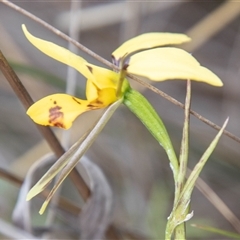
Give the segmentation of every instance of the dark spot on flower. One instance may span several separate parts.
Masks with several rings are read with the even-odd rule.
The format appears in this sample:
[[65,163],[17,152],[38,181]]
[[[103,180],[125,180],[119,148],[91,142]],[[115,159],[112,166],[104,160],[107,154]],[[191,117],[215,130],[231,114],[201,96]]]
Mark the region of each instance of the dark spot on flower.
[[96,106],[95,105],[90,103],[91,104],[89,104],[86,106],[92,109],[94,109]]
[[102,106],[103,102],[98,99],[97,98],[95,102],[98,104],[101,104]]
[[76,102],[81,105],[81,102],[76,99],[77,98],[72,97],[72,99]]
[[59,122],[58,122],[53,125],[56,126],[54,127],[65,128],[64,124],[63,124]]
[[52,103],[57,104],[57,102],[55,101]]
[[102,107],[103,106],[103,102],[97,99],[96,100],[87,105],[87,107],[89,107],[91,109],[99,109],[100,105]]
[[49,123],[50,125],[62,128],[64,128],[63,120],[64,116],[64,113],[60,111],[63,108],[59,106],[56,106],[49,109]]
[[91,103],[86,106],[92,110],[101,108],[100,107],[100,105],[98,105],[94,102],[95,103]]
[[87,67],[92,74],[93,72],[93,68],[89,66],[87,66]]

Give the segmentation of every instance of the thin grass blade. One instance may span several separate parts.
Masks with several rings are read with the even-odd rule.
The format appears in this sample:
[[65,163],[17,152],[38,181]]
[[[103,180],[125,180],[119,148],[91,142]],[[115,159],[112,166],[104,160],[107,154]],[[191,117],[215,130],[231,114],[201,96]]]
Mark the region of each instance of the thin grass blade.
[[82,142],[83,142],[87,135],[88,134],[84,134],[71,148],[58,159],[55,163],[42,177],[30,190],[27,195],[27,196],[26,200],[28,201],[45,189],[55,176],[65,167],[69,160],[69,159],[77,149]]
[[222,236],[223,236],[234,239],[240,239],[240,234],[239,234],[232,232],[224,230],[222,230],[220,229],[207,226],[198,225],[194,224],[191,224],[192,227],[198,228],[212,233],[216,233]]
[[216,147],[217,144],[228,122],[229,118],[227,118],[223,125],[221,129],[216,136],[207,149],[204,153],[199,161],[194,168],[187,181],[184,187],[182,194],[182,198],[189,199],[191,195],[193,189],[195,185],[197,179],[206,163],[212,153]]

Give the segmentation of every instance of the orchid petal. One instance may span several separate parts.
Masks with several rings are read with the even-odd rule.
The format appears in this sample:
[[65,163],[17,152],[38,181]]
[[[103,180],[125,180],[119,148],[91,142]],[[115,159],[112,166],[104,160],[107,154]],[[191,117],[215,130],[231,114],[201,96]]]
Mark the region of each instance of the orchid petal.
[[179,44],[190,41],[191,39],[187,36],[183,34],[171,33],[160,33],[154,32],[152,33],[146,33],[133,38],[125,42],[118,48],[112,53],[115,63],[116,63],[123,57],[124,57],[129,54],[140,50],[152,48],[166,45]]
[[116,89],[117,88],[117,84],[119,77],[118,73],[114,72],[111,70],[93,65],[94,64],[87,63],[87,65],[92,74],[91,81],[93,81],[96,86],[100,89],[107,88],[112,88]]
[[[70,95],[64,94],[54,94],[43,98],[35,103],[28,109],[27,114],[31,117],[33,121],[41,125],[48,126],[53,126],[62,128],[67,129],[71,127],[74,120],[81,114],[87,111],[97,109],[103,108],[107,106],[116,101],[116,93],[114,89],[111,88],[107,89],[98,90],[96,99],[85,100],[79,99]],[[89,87],[89,91],[94,91],[94,85]]]
[[97,90],[95,83],[94,85],[93,81],[89,80],[87,80],[86,87],[86,97],[88,101],[92,101],[96,99],[97,99],[98,95],[98,88]]
[[43,98],[35,103],[27,110],[27,114],[31,117],[33,121],[41,125],[50,126],[54,126],[62,128],[67,129],[71,127],[73,121],[82,113],[92,109],[93,108],[88,106],[90,103],[86,100],[82,100],[72,96],[65,94],[54,94]]
[[34,46],[45,54],[51,57],[56,60],[74,68],[87,78],[91,78],[93,76],[92,75],[89,69],[86,65],[87,61],[79,56],[62,47],[59,46],[51,42],[43,40],[39,38],[35,37],[29,33],[25,25],[23,23],[22,28],[24,33],[26,37]]
[[148,50],[138,53],[131,56],[127,70],[130,73],[146,77],[154,81],[161,81],[175,79],[182,79],[184,80],[189,79],[193,80],[207,83],[214,86],[222,86],[223,84],[221,80],[212,72],[206,68],[199,65],[199,63],[192,55],[181,49],[170,47],[165,47],[163,48],[159,48]]
[[117,88],[118,74],[110,70],[100,67],[94,65],[89,63],[84,59],[77,55],[64,48],[57,45],[51,42],[46,41],[39,38],[35,37],[29,33],[25,25],[22,25],[23,32],[27,38],[34,46],[47,55],[58,61],[63,63],[74,68],[87,78],[92,80],[99,89],[108,88]]

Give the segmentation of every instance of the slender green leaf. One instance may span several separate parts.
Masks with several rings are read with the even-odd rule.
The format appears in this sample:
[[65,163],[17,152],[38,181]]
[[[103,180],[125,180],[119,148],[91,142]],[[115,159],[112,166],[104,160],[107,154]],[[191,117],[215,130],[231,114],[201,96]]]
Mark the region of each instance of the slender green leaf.
[[68,162],[70,158],[80,145],[85,139],[87,135],[88,134],[84,134],[74,145],[57,160],[52,166],[42,177],[30,190],[27,195],[27,196],[26,200],[28,201],[45,189],[55,176],[65,167]]
[[[175,194],[174,203],[175,205],[178,201],[179,196],[184,186],[185,182],[187,167],[188,160],[189,144],[189,124],[190,116],[191,96],[191,82],[189,79],[187,82],[187,88],[185,104],[185,109],[184,113],[185,117],[184,120],[184,124],[182,138],[180,151],[179,162],[179,170],[177,182],[176,186],[177,188]],[[185,222],[182,223],[176,227],[175,232],[175,239],[186,239]]]
[[240,239],[240,234],[234,233],[229,231],[223,230],[220,229],[207,226],[198,225],[194,224],[191,224],[192,227],[198,228],[209,232],[216,233],[223,236],[235,239]]
[[177,179],[178,169],[178,161],[171,141],[167,131],[161,119],[152,106],[145,97],[135,90],[131,89],[129,89],[125,94],[123,103],[136,115],[149,131],[165,150],[171,163],[175,180]]
[[208,159],[214,150],[225,128],[228,122],[229,118],[227,118],[222,127],[216,136],[207,149],[199,161],[194,168],[187,181],[182,192],[182,194],[183,198],[190,199],[191,194],[193,189],[195,185],[195,183],[202,170],[206,163]]

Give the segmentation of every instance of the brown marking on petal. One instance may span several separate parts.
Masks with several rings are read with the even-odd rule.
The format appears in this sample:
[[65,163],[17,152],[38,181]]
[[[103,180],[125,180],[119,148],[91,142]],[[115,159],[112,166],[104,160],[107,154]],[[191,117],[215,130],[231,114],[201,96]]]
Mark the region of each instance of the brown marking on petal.
[[61,128],[65,128],[63,123],[64,113],[60,111],[63,108],[59,106],[56,106],[49,109],[49,121],[47,122],[53,126],[59,127]]
[[[95,100],[88,104],[87,107],[93,110],[94,109],[98,109],[103,107],[104,103],[98,99],[95,99]],[[95,87],[97,91],[97,94],[99,97],[101,90],[96,84],[92,82],[92,83]]]
[[99,97],[101,89],[93,82],[92,83],[95,87],[97,91],[97,94]]
[[57,104],[57,102],[55,101],[52,103]]
[[57,122],[59,123],[55,123],[54,126],[57,127],[61,128],[65,128],[65,125],[63,123]]
[[93,68],[89,66],[87,66],[87,67],[92,74],[93,72]]
[[96,99],[95,102],[96,104],[100,104],[103,105],[103,102],[98,99]]
[[94,102],[91,103],[86,106],[91,109],[91,110],[98,109],[101,107]]
[[99,109],[100,106],[103,106],[103,102],[98,99],[94,100],[96,101],[93,101],[89,104],[86,106],[92,109]]
[[72,99],[76,102],[81,105],[81,102],[76,99],[77,98],[72,97]]
[[99,108],[95,105],[90,103],[90,104],[87,105],[87,107],[91,109],[94,109]]

